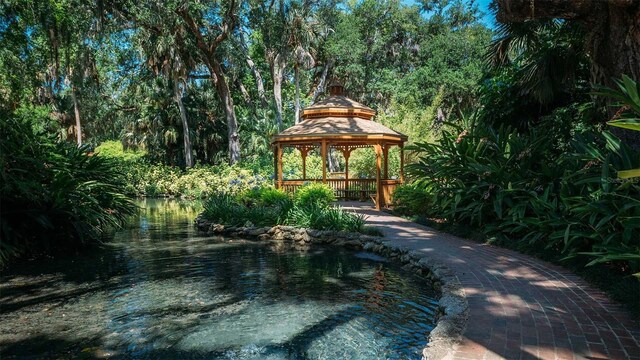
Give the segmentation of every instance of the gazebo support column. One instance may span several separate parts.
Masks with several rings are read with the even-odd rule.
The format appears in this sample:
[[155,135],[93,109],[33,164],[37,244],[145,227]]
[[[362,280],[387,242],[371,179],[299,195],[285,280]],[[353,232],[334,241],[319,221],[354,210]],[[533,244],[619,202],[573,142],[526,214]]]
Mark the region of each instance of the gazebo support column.
[[401,183],[404,183],[404,146],[402,145],[400,145],[400,179]]
[[305,147],[299,149],[301,153],[302,163],[302,179],[305,180],[307,179],[306,174],[306,161],[308,153],[310,149],[310,148]]
[[382,151],[382,145],[376,144],[374,148],[376,155],[376,199],[375,204],[377,210],[381,210],[382,206],[382,194],[381,173]]
[[345,200],[348,200],[349,196],[349,160],[352,149],[348,147],[347,147],[342,150],[343,156],[345,160],[345,179],[344,192]]
[[326,140],[322,140],[321,148],[322,164],[322,180],[326,185],[327,179],[326,169],[327,155],[327,144]]
[[388,174],[388,161],[389,145],[383,145],[382,149],[384,158],[384,166],[383,179],[389,179]]
[[277,159],[278,145],[273,145],[273,167],[274,171],[273,175],[274,183],[276,189],[279,189],[278,178],[278,167],[277,163],[278,163]]
[[279,143],[276,148],[275,165],[276,163],[276,188],[279,188],[278,189],[282,187],[283,175],[283,166],[282,161],[283,151],[282,147]]

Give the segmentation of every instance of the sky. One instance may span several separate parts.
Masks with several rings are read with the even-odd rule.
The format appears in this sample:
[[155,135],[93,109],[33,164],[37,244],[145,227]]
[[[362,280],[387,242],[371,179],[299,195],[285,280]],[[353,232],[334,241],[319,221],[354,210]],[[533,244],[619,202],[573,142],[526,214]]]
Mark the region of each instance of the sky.
[[494,14],[490,11],[489,6],[491,2],[491,0],[476,0],[476,3],[483,14],[482,21],[487,27],[491,28],[495,28],[496,24],[496,20]]
[[[491,11],[490,12],[489,6],[492,0],[473,0],[476,5],[483,14],[481,18],[481,22],[486,26],[492,29],[496,27],[496,21],[495,17]],[[417,4],[415,0],[403,0],[404,4],[411,5]],[[472,1],[472,0],[463,0],[468,3]]]

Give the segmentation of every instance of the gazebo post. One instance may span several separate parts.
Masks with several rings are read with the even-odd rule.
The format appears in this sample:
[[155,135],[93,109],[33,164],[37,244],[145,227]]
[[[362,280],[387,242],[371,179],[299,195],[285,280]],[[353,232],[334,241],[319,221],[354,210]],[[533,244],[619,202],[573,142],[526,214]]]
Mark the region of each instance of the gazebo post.
[[280,145],[273,145],[273,166],[274,172],[273,176],[274,182],[276,189],[279,189],[278,176],[278,167],[277,163],[278,163],[277,159],[278,147]]
[[388,157],[389,147],[386,143],[382,148],[384,157],[384,173],[383,179],[388,179]]
[[302,180],[306,180],[306,159],[308,154],[309,148],[305,147],[303,147],[299,149],[301,153],[302,161]]
[[398,147],[400,147],[400,179],[401,183],[404,183],[404,144],[402,144]]
[[352,149],[347,146],[343,150],[343,156],[345,160],[345,183],[344,188],[345,194],[345,200],[348,199],[348,194],[349,194],[348,190],[349,186],[349,160]]
[[321,147],[322,165],[322,179],[323,183],[327,182],[326,174],[326,170],[327,150],[327,142],[323,138]]
[[381,183],[381,172],[382,150],[380,144],[375,144],[374,148],[376,155],[376,209],[381,210],[382,205],[381,203],[382,199],[381,192],[382,194]]
[[277,178],[277,184],[276,188],[280,188],[283,180],[283,166],[282,162],[283,150],[281,144],[278,144],[277,147],[276,163],[277,167],[277,175],[276,180]]

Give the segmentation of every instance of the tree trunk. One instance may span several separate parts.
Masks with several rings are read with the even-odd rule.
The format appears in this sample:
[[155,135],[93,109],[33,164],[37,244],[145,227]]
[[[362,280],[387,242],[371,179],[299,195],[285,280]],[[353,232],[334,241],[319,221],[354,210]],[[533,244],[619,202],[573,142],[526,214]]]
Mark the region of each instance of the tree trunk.
[[623,73],[635,79],[640,79],[640,2],[633,0],[610,0],[606,1],[592,0],[498,0],[498,21],[503,22],[521,22],[534,19],[559,18],[577,22],[584,26],[586,33],[586,49],[590,56],[592,71],[592,83],[597,84],[614,85],[612,78],[620,78]]
[[273,83],[273,89],[274,97],[276,108],[276,118],[279,130],[282,130],[283,124],[282,96],[281,91],[284,72],[285,66],[285,61],[284,57],[279,53],[275,55],[273,62],[272,60],[271,68]]
[[299,68],[297,64],[294,67],[294,71],[295,93],[295,124],[299,123],[300,119],[300,112],[301,108],[300,99],[299,78]]
[[241,80],[237,78],[236,78],[234,82],[235,82],[236,86],[240,92],[241,93],[246,105],[251,109],[253,110],[254,116],[255,114],[255,109],[250,95],[244,86]]
[[324,68],[321,76],[317,86],[313,94],[311,104],[312,102],[312,104],[316,102],[319,95],[325,91],[325,89],[326,81],[329,69],[332,65],[332,61],[328,61]]
[[247,54],[246,61],[253,74],[256,81],[257,90],[258,92],[258,96],[260,100],[262,108],[267,108],[268,102],[266,98],[263,79],[259,70],[251,58]]
[[[616,88],[613,79],[625,74],[636,80],[640,80],[640,1],[634,0],[577,0],[573,1],[559,0],[498,0],[498,22],[521,22],[532,19],[559,18],[580,23],[584,27],[586,34],[585,47],[591,62],[591,83]],[[640,133],[621,129],[615,129],[616,134],[632,146],[640,147]],[[613,117],[617,109],[609,106],[608,110],[609,118]],[[606,100],[611,103],[611,99]]]
[[72,79],[73,75],[73,71],[70,67],[66,81],[67,85],[70,86],[71,91],[71,95],[74,108],[75,123],[76,137],[78,147],[82,146],[82,130],[80,112],[79,108],[79,104],[76,93],[77,91],[76,87]]
[[212,67],[210,70],[215,76],[212,80],[214,81],[218,95],[223,102],[228,130],[228,140],[229,160],[229,164],[232,165],[238,162],[241,158],[240,149],[240,144],[238,132],[238,126],[233,101],[224,73],[220,64],[215,61],[211,61]]
[[261,108],[268,108],[268,102],[265,94],[264,82],[260,72],[255,63],[250,56],[246,43],[245,36],[242,31],[240,37],[241,42],[240,47],[243,53],[246,62],[252,72],[255,79],[259,98],[261,103]]
[[180,80],[176,77],[174,77],[174,98],[179,109],[181,119],[183,128],[183,137],[184,145],[185,163],[186,167],[193,167],[192,148],[189,133],[189,128],[186,111],[182,99],[182,92],[179,85]]

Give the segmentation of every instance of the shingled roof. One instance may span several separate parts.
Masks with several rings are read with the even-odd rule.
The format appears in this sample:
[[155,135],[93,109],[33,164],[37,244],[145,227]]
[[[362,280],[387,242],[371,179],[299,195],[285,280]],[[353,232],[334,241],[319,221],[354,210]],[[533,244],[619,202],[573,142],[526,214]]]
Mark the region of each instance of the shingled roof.
[[274,137],[276,139],[297,138],[304,137],[333,137],[338,136],[359,137],[371,138],[389,136],[404,140],[407,140],[406,136],[374,121],[355,117],[341,117],[332,116],[328,117],[307,119],[283,131]]
[[408,140],[406,136],[372,120],[377,111],[341,94],[343,89],[334,87],[330,96],[304,109],[302,113],[303,121],[285,130],[274,136],[273,141],[313,140],[318,139],[357,139],[361,140],[374,139],[383,139],[402,142]]

